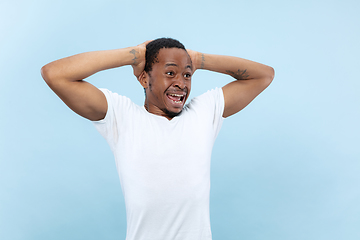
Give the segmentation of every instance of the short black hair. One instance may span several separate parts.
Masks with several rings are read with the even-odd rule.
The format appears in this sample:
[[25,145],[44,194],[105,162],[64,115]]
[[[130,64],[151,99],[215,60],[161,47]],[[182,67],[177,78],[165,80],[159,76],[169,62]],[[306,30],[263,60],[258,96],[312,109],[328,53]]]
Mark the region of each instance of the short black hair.
[[182,49],[186,51],[185,46],[177,40],[172,38],[159,38],[150,42],[146,45],[145,66],[144,68],[145,72],[149,73],[152,69],[153,64],[157,61],[157,57],[160,50],[160,49],[165,48],[177,48]]

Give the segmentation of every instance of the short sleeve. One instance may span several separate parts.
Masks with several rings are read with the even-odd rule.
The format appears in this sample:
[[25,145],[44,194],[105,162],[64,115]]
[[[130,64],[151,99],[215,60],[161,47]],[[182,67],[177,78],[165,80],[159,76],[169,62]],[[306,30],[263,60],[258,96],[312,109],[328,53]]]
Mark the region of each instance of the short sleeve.
[[110,91],[107,89],[100,88],[106,98],[108,107],[106,115],[104,119],[97,121],[93,121],[93,123],[98,132],[106,139],[112,150],[113,150],[117,143],[119,134],[121,131],[121,127],[124,126],[124,120],[128,114],[129,109],[131,104],[132,104],[131,100],[124,96],[119,95]]
[[224,111],[224,105],[225,107],[224,101],[224,97],[223,93],[222,88],[216,88],[214,91],[214,95],[215,106],[213,124],[215,132],[215,137],[217,136],[220,130],[224,119],[223,115]]

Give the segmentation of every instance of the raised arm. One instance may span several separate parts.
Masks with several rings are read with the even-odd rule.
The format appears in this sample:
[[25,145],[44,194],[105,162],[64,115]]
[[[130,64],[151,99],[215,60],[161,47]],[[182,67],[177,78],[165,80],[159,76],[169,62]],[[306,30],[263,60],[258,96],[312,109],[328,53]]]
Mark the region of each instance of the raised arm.
[[221,73],[227,74],[235,78],[236,80],[226,85],[222,88],[223,90],[225,102],[225,107],[223,115],[225,118],[238,112],[244,108],[271,83],[274,77],[274,72],[273,68],[265,65],[248,60],[236,57],[219,55],[206,54],[189,50],[188,51],[193,61],[193,63],[197,69],[204,69]]
[[145,60],[146,42],[135,47],[112,50],[88,52],[79,54],[54,61],[42,67],[41,72],[42,76],[51,89],[55,92],[68,107],[78,114],[90,120],[100,120],[105,117],[107,109],[107,102],[103,93],[97,88],[91,84],[82,80],[102,70],[119,67],[126,65],[133,65],[135,77],[138,77],[143,69],[145,64]]

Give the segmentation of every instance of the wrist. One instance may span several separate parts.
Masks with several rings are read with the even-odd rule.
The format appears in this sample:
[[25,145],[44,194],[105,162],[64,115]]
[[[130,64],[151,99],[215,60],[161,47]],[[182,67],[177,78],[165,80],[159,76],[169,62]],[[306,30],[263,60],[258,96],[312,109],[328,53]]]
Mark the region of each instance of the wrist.
[[200,69],[204,69],[205,62],[205,58],[204,53],[198,52],[198,61],[197,65],[198,63],[197,68]]
[[132,64],[130,65],[137,66],[140,64],[145,64],[146,46],[150,41],[147,41],[143,43],[136,46],[134,46],[130,48],[130,52],[132,55]]
[[129,65],[136,66],[140,63],[141,59],[141,55],[138,46],[133,46],[135,47],[130,47],[126,48],[126,53],[127,51],[128,57]]

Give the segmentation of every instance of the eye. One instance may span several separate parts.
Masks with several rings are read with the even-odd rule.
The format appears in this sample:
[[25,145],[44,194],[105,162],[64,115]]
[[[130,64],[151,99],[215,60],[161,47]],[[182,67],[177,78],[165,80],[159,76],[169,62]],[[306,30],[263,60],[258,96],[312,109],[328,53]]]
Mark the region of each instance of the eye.
[[173,71],[169,71],[165,73],[167,74],[166,75],[170,76],[174,76],[174,72]]
[[183,75],[185,76],[184,77],[186,78],[190,78],[191,76],[191,74],[187,73]]

